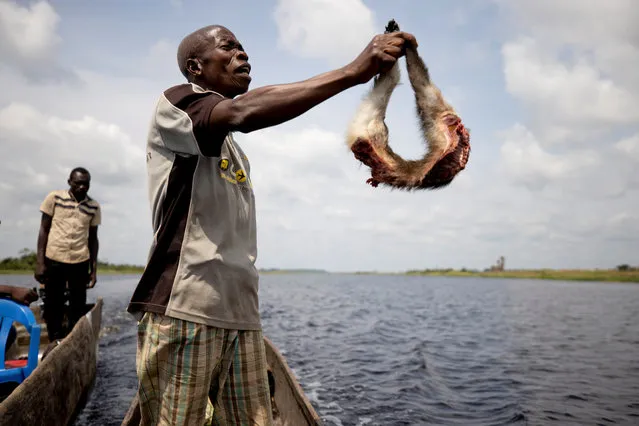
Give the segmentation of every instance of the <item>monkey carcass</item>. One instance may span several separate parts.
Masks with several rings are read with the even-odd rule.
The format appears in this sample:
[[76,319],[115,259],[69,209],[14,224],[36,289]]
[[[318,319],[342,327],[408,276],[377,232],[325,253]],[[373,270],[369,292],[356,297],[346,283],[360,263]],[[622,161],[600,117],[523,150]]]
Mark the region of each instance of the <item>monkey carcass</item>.
[[[426,154],[419,160],[405,160],[390,148],[388,138],[388,129],[384,121],[389,100],[400,79],[399,60],[388,72],[378,75],[374,80],[373,87],[361,103],[348,129],[347,142],[356,159],[371,168],[371,178],[366,181],[376,188],[380,183],[391,187],[409,190],[442,188],[450,184],[457,174],[466,167],[470,151],[470,137],[460,118],[451,105],[446,102],[440,91],[431,81],[428,69],[419,55],[415,46],[407,45],[405,58],[408,75],[415,97],[418,116],[427,148]],[[398,25],[392,19],[386,27],[386,32],[400,31]]]

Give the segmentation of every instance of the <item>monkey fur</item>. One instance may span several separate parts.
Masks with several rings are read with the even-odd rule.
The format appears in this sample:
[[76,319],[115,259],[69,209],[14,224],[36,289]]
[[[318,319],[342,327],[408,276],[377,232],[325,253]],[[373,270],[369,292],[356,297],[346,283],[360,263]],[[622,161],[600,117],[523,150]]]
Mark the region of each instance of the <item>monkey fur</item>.
[[[417,114],[428,150],[420,160],[405,160],[391,149],[388,143],[388,129],[384,121],[389,100],[400,79],[399,61],[390,70],[375,77],[372,88],[360,104],[356,113],[349,126],[347,137],[347,144],[356,158],[371,169],[371,178],[366,181],[374,187],[382,184],[395,188],[407,190],[442,188],[450,184],[457,174],[466,167],[470,151],[470,137],[459,116],[451,105],[446,102],[438,88],[432,83],[428,69],[419,55],[415,46],[409,44],[406,48],[405,59],[409,78],[415,97]],[[393,19],[386,27],[386,33],[399,31],[399,27]]]

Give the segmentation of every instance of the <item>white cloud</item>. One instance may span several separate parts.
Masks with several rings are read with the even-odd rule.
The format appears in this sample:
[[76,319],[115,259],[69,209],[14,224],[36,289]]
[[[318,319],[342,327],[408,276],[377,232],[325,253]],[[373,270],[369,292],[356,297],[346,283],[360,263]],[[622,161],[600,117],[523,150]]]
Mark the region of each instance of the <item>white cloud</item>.
[[375,31],[374,14],[361,0],[278,0],[274,15],[278,30],[278,42],[281,47],[295,55],[302,57],[324,59],[334,66],[341,65],[355,58],[357,54],[364,49],[373,36],[380,31]]
[[[505,125],[502,150],[490,146],[490,133],[477,124],[470,164],[446,190],[409,193],[367,186],[368,169],[355,160],[344,142],[344,127],[358,100],[357,90],[338,97],[289,124],[235,137],[250,158],[258,211],[258,265],[268,267],[324,267],[335,270],[371,269],[394,270],[440,266],[486,267],[503,253],[510,267],[612,266],[628,261],[639,232],[633,224],[639,178],[634,177],[636,146],[635,130],[626,128],[614,135],[607,133],[606,125],[616,130],[618,117],[610,117],[611,106],[604,82],[611,81],[611,88],[630,94],[636,77],[629,69],[617,66],[623,54],[633,54],[635,46],[623,31],[593,51],[587,41],[577,46],[579,55],[569,60],[561,53],[566,41],[551,45],[529,25],[522,25],[509,41],[531,68],[540,67],[541,77],[531,80],[536,87],[545,87],[547,74],[559,79],[579,92],[590,83],[606,102],[553,117],[539,113],[541,106],[565,110],[574,105],[568,100],[548,99],[525,88],[520,71],[513,72],[518,96],[533,113],[519,126]],[[175,40],[167,38],[113,57],[107,68],[81,59],[67,44],[59,42],[56,26],[49,30],[51,59],[56,62],[56,46],[72,64],[83,64],[74,71],[80,84],[70,85],[49,80],[36,84],[6,54],[0,60],[0,143],[6,154],[0,170],[0,257],[15,255],[21,247],[35,247],[39,217],[37,208],[48,190],[65,187],[68,169],[81,163],[92,171],[94,179],[91,192],[104,206],[100,257],[111,261],[144,263],[151,236],[143,153],[149,120],[156,97],[171,84],[183,81],[175,63]],[[275,14],[281,46],[296,55],[343,64],[360,52],[375,32],[374,14],[361,2],[280,1]],[[391,104],[388,117],[393,147],[407,157],[419,157],[424,149],[417,136],[412,93],[405,85]],[[571,140],[579,131],[606,136],[595,144],[550,145],[547,133],[557,140]],[[456,103],[488,98],[491,93],[462,91],[449,84]],[[471,29],[476,20],[460,18],[451,39]],[[571,113],[578,122],[584,113],[598,123],[595,127],[570,124]],[[75,40],[77,27],[63,14],[65,33]],[[489,46],[492,42],[478,32],[472,46]],[[259,69],[278,69],[279,59],[264,60]],[[34,7],[13,2],[11,7],[31,12]],[[248,37],[261,37],[269,32],[257,27]],[[578,85],[572,80],[577,70],[584,80]],[[472,60],[478,63],[491,55],[481,53]],[[161,15],[153,30],[164,31]],[[477,79],[474,68],[468,67],[468,78]],[[511,106],[495,101],[495,111]],[[627,128],[634,125],[622,112]],[[531,45],[517,44],[531,36]]]
[[610,42],[631,40],[635,42],[639,41],[639,30],[636,24],[636,18],[639,11],[639,6],[635,0],[617,0],[613,1],[601,0],[537,0],[533,2],[525,0],[495,0],[504,10],[507,14],[505,22],[510,23],[513,28],[522,28],[543,40],[545,44],[567,44],[585,46],[590,48],[609,44]]
[[[348,206],[354,202],[363,201],[371,194],[367,192],[364,175],[366,170],[358,170],[358,163],[353,159],[344,142],[342,135],[314,126],[295,131],[271,128],[245,135],[235,136],[251,161],[252,178],[258,202],[257,207],[260,215],[265,214],[263,220],[275,220],[285,212],[294,227],[296,222],[300,227],[316,220],[322,220],[332,217],[346,218],[351,216]],[[304,213],[312,214],[312,218],[304,217]]]
[[623,0],[612,2],[588,0],[542,1],[533,2],[496,0],[511,33],[502,46],[502,52],[506,89],[525,106],[524,126],[516,126],[505,132],[501,149],[502,169],[509,179],[553,200],[566,198],[584,205],[585,209],[593,210],[595,204],[603,200],[617,199],[621,209],[638,208],[635,190],[638,183],[632,160],[636,153],[636,136],[618,142],[620,135],[637,132],[639,123],[639,73],[634,72],[639,65],[639,31],[635,23],[639,12],[639,3]]
[[349,218],[353,216],[351,211],[348,207],[327,206],[321,211],[326,217]]
[[639,180],[635,171],[636,165],[628,154],[634,155],[635,149],[633,137],[598,149],[563,147],[553,150],[547,149],[541,145],[537,136],[521,124],[517,124],[507,131],[502,132],[502,143],[500,151],[500,171],[510,184],[522,185],[542,199],[548,202],[555,202],[560,199],[590,203],[613,198],[619,198],[631,205],[637,205],[636,196],[632,191],[639,188]]
[[[455,247],[472,210],[467,205],[473,202],[464,198],[473,190],[460,174],[447,191],[410,194],[381,188],[373,188],[365,183],[370,171],[356,160],[345,144],[343,135],[314,125],[296,130],[288,128],[272,128],[236,137],[251,161],[252,177],[256,194],[260,252],[258,263],[263,266],[315,266],[343,270],[353,269],[353,262],[365,268],[390,269],[390,263],[401,269],[415,266],[413,251],[419,244],[432,243],[420,249],[422,255],[443,260]],[[295,249],[282,251],[284,247],[303,247],[304,251]]]
[[39,221],[38,206],[50,190],[65,188],[69,170],[81,164],[91,171],[93,179],[90,194],[102,204],[104,216],[100,234],[101,241],[100,258],[121,262],[144,263],[147,254],[151,235],[150,216],[147,199],[144,153],[147,129],[153,106],[160,92],[180,78],[169,40],[160,40],[151,46],[147,52],[140,52],[138,61],[118,77],[86,68],[72,70],[78,79],[73,86],[54,79],[36,82],[4,57],[0,61],[5,67],[0,67],[0,143],[4,151],[11,154],[0,169],[0,211],[3,217],[0,239],[0,257],[15,255],[23,247],[34,247]]
[[2,0],[0,4],[0,53],[3,65],[16,68],[31,79],[40,80],[52,77],[61,78],[72,78],[55,63],[57,49],[60,45],[61,39],[57,32],[60,17],[48,1],[40,1],[23,6],[13,1]]
[[615,144],[615,148],[621,152],[625,154],[636,161],[639,161],[639,133],[634,135],[620,141]]
[[585,142],[600,145],[610,132],[622,125],[637,125],[639,121],[639,73],[634,72],[639,66],[639,31],[635,20],[639,13],[639,4],[632,0],[607,1],[603,0],[567,0],[559,2],[546,0],[532,2],[495,0],[504,14],[505,22],[509,23],[512,36],[503,46],[504,73],[508,91],[528,107],[530,122],[526,123],[540,136],[541,144]]
[[148,53],[143,60],[143,67],[137,71],[142,71],[142,75],[156,77],[165,75],[167,74],[177,78],[182,78],[182,75],[179,70],[177,62],[177,51],[178,43],[170,41],[165,39],[161,39],[154,43],[149,49]]
[[89,193],[103,205],[103,225],[111,231],[102,237],[112,254],[115,248],[141,247],[144,238],[136,238],[135,244],[130,236],[130,226],[138,227],[142,235],[150,233],[144,201],[145,194],[144,152],[140,145],[132,142],[129,136],[117,125],[103,122],[89,116],[71,120],[44,113],[30,105],[18,103],[12,103],[0,111],[0,144],[5,152],[10,153],[10,160],[3,165],[0,179],[4,184],[0,189],[0,210],[2,214],[3,233],[8,231],[12,238],[4,240],[2,251],[4,255],[14,254],[23,247],[33,247],[34,237],[37,233],[39,217],[38,208],[47,193],[54,189],[63,189],[67,187],[66,181],[71,168],[78,166],[85,166],[92,173],[92,186]]
[[533,105],[544,116],[555,122],[574,125],[586,124],[590,126],[598,124],[621,124],[632,123],[639,120],[639,94],[630,92],[603,75],[587,57],[580,57],[571,65],[558,59],[532,38],[527,37],[505,44],[503,48],[505,78],[508,91],[525,102]]
[[572,152],[562,155],[555,155],[545,151],[532,133],[521,124],[518,124],[504,134],[504,141],[501,147],[502,164],[510,177],[532,188],[541,188],[548,184],[562,184],[561,180],[581,173],[585,168],[598,165],[599,160],[594,152],[588,151]]
[[636,212],[629,213],[628,211],[614,212],[607,220],[602,230],[606,240],[610,240],[634,242],[639,238],[639,215],[637,215]]
[[86,116],[78,120],[68,120],[42,113],[29,105],[13,103],[0,111],[0,129],[4,146],[10,147],[15,154],[22,151],[23,157],[17,156],[11,164],[15,167],[19,167],[21,161],[34,165],[31,155],[42,162],[37,165],[39,171],[72,169],[74,163],[88,163],[100,170],[99,174],[108,176],[119,181],[127,181],[132,175],[137,175],[140,164],[144,164],[144,150],[139,146],[132,144],[130,139],[117,125],[101,122],[90,116]]
[[[549,266],[561,267],[615,262],[616,251],[603,255],[598,248],[585,253],[580,246],[586,236],[596,233],[602,241],[612,238],[617,231],[607,225],[606,210],[613,208],[624,212],[633,204],[617,195],[627,187],[617,185],[615,176],[625,177],[619,171],[604,168],[599,157],[591,150],[555,154],[542,148],[533,134],[523,126],[516,126],[503,136],[506,140],[501,157],[505,174],[477,175],[475,170],[465,170],[447,190],[411,194],[370,187],[365,184],[368,171],[360,165],[345,148],[342,135],[316,126],[296,130],[275,128],[237,137],[251,161],[258,211],[259,248],[258,265],[266,267],[327,267],[338,270],[366,269],[397,270],[424,267],[486,267],[500,254],[506,254],[512,267]],[[590,191],[610,199],[603,207],[589,200]],[[535,192],[526,191],[516,185],[523,184]],[[544,187],[551,192],[539,195]],[[614,177],[600,180],[606,174]],[[565,255],[569,246],[571,255]]]
[[40,1],[29,6],[20,6],[14,2],[3,0],[0,4],[0,40],[2,40],[3,54],[11,54],[18,58],[30,61],[38,61],[45,57],[50,57],[54,48],[59,44],[60,38],[56,32],[60,18],[51,5],[45,1]]

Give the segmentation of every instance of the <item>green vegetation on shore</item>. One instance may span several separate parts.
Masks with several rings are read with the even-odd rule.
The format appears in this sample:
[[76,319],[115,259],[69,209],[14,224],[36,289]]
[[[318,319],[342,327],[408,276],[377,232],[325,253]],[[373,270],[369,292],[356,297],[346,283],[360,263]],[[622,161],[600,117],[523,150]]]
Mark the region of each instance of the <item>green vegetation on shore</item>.
[[[19,252],[18,256],[5,258],[0,260],[0,275],[28,275],[34,273],[36,265],[36,252],[26,248]],[[141,274],[144,270],[144,266],[125,264],[114,264],[104,261],[98,260],[98,274]],[[311,273],[328,273],[327,271],[319,269],[289,269],[268,268],[258,270],[262,274],[288,274]]]
[[[22,249],[17,257],[10,257],[0,260],[0,274],[13,274],[17,275],[24,274],[34,274],[36,263],[36,253],[28,249]],[[98,260],[98,274],[135,274],[142,273],[144,269],[143,266],[123,264],[113,264]]]
[[[629,265],[620,265],[613,269],[575,270],[551,269],[527,270],[497,270],[493,268],[482,271],[464,269],[435,269],[413,270],[395,273],[381,273],[370,271],[354,272],[359,275],[396,275],[429,276],[474,277],[535,279],[550,280],[583,281],[614,282],[639,282],[639,267],[633,267]],[[36,263],[36,253],[28,249],[22,249],[17,257],[11,257],[0,260],[0,274],[33,274]],[[98,265],[98,274],[142,274],[144,266],[123,264],[113,264],[99,260]],[[286,269],[268,268],[259,270],[260,274],[295,274],[306,273],[315,274],[319,273],[324,274],[330,272],[319,269]]]
[[[102,267],[98,266],[98,275],[130,275],[141,274],[144,270],[144,268],[138,266],[128,267],[125,265],[116,265],[116,268],[110,267]],[[34,272],[34,270],[19,269],[19,270],[4,269],[0,269],[0,275],[32,275]]]
[[289,269],[267,268],[262,269],[258,269],[260,274],[301,274],[299,273],[308,274],[324,274],[329,273],[328,271],[319,269]]
[[417,270],[407,271],[404,275],[437,276],[474,277],[503,278],[536,279],[551,280],[582,281],[617,282],[639,282],[639,268],[626,267],[628,265],[621,265],[615,269],[575,270],[551,269],[529,270],[479,271],[446,269],[442,270]]

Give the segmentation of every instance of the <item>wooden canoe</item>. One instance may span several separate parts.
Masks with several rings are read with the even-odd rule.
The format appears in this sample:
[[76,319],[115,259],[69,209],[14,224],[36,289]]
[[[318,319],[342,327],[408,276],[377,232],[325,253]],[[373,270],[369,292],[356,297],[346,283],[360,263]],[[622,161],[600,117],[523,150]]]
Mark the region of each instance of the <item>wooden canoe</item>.
[[[321,420],[303,391],[283,356],[269,339],[264,337],[265,344],[273,416],[275,426],[322,426]],[[140,426],[140,414],[136,396],[132,402],[121,426]]]
[[321,420],[303,391],[283,356],[269,339],[264,337],[269,376],[269,380],[271,387],[271,401],[273,409],[274,424],[278,426],[318,426],[322,425]]
[[[46,327],[41,317],[39,306],[34,306],[32,310],[42,327],[40,346],[40,356],[41,360],[35,370],[0,403],[0,426],[30,426],[35,425],[66,426],[74,421],[76,416],[84,406],[94,383],[97,369],[97,351],[101,325],[102,297],[94,304],[87,304],[87,312],[77,323],[68,335],[49,351],[42,360],[42,355],[49,344]],[[15,343],[8,354],[8,358],[19,357],[27,352],[29,338],[23,326],[17,326],[18,335]]]

